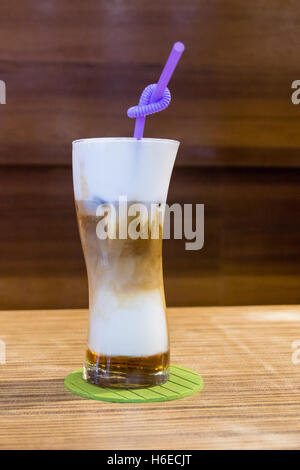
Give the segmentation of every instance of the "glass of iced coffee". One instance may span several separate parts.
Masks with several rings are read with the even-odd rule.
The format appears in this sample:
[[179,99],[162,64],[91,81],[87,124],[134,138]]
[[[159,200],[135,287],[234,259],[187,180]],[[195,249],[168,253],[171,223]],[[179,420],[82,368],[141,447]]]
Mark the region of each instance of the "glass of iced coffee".
[[83,377],[90,383],[104,387],[130,388],[160,385],[169,379],[169,345],[162,272],[162,252],[163,218],[161,208],[166,200],[171,175],[179,143],[174,140],[122,138],[97,138],[73,141],[73,179],[77,217],[88,277],[89,291],[89,331]]

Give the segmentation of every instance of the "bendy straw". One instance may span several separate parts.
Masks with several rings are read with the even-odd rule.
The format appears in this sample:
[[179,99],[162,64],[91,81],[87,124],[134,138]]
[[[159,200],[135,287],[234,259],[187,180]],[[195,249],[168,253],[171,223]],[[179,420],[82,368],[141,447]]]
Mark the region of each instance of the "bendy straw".
[[146,87],[142,93],[138,105],[128,109],[127,113],[128,117],[136,119],[134,134],[134,137],[139,140],[142,139],[144,130],[146,116],[160,111],[167,108],[171,100],[171,95],[167,86],[180,58],[185,48],[184,44],[180,42],[176,42],[173,47],[161,74],[157,84],[152,84]]

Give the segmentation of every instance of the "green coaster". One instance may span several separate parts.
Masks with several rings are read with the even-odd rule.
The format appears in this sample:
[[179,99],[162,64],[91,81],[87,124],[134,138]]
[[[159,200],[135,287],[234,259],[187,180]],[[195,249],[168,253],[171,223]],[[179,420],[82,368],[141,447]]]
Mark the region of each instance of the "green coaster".
[[203,388],[204,384],[202,377],[197,373],[191,370],[178,366],[170,366],[170,378],[165,384],[148,388],[132,389],[121,389],[103,388],[87,383],[82,377],[82,369],[78,369],[67,376],[64,383],[66,388],[71,392],[86,398],[102,401],[128,403],[136,403],[155,402],[173,400],[185,397],[193,394]]

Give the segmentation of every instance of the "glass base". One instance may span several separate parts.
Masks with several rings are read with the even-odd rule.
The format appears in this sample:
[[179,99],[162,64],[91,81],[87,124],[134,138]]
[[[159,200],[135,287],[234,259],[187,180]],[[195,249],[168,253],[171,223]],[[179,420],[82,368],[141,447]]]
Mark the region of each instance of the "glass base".
[[83,368],[83,377],[87,382],[101,387],[114,388],[122,388],[126,389],[133,388],[145,388],[163,384],[169,380],[169,368],[164,370],[153,373],[144,373],[141,371],[124,372],[120,371],[114,371],[102,369],[86,361]]

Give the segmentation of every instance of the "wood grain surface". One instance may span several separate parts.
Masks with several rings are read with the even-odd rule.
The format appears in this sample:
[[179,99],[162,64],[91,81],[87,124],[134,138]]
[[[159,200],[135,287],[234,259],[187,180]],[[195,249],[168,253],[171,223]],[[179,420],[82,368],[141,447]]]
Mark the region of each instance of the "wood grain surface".
[[0,79],[6,82],[8,104],[0,106],[0,309],[87,307],[86,277],[76,225],[71,182],[71,141],[83,137],[132,135],[134,122],[126,117],[126,109],[136,103],[145,85],[156,81],[173,42],[181,39],[187,46],[170,84],[173,99],[171,106],[161,114],[147,118],[145,135],[149,137],[177,138],[181,143],[170,189],[169,202],[205,203],[205,245],[203,250],[194,254],[184,251],[184,244],[176,241],[165,243],[164,264],[168,305],[176,306],[191,305],[287,304],[300,303],[300,197],[300,107],[291,103],[292,81],[299,79],[299,35],[300,5],[298,0],[213,0],[165,1],[157,0],[110,0],[0,0]]
[[90,401],[71,394],[63,388],[64,377],[83,363],[88,315],[86,310],[34,311],[7,311],[0,314],[0,340],[6,342],[6,364],[0,365],[0,449],[300,449],[300,366],[292,363],[292,342],[299,339],[300,306],[246,307],[175,308],[169,310],[169,318],[173,363],[193,369],[201,374],[205,381],[204,391],[177,401],[153,404],[118,404]]

